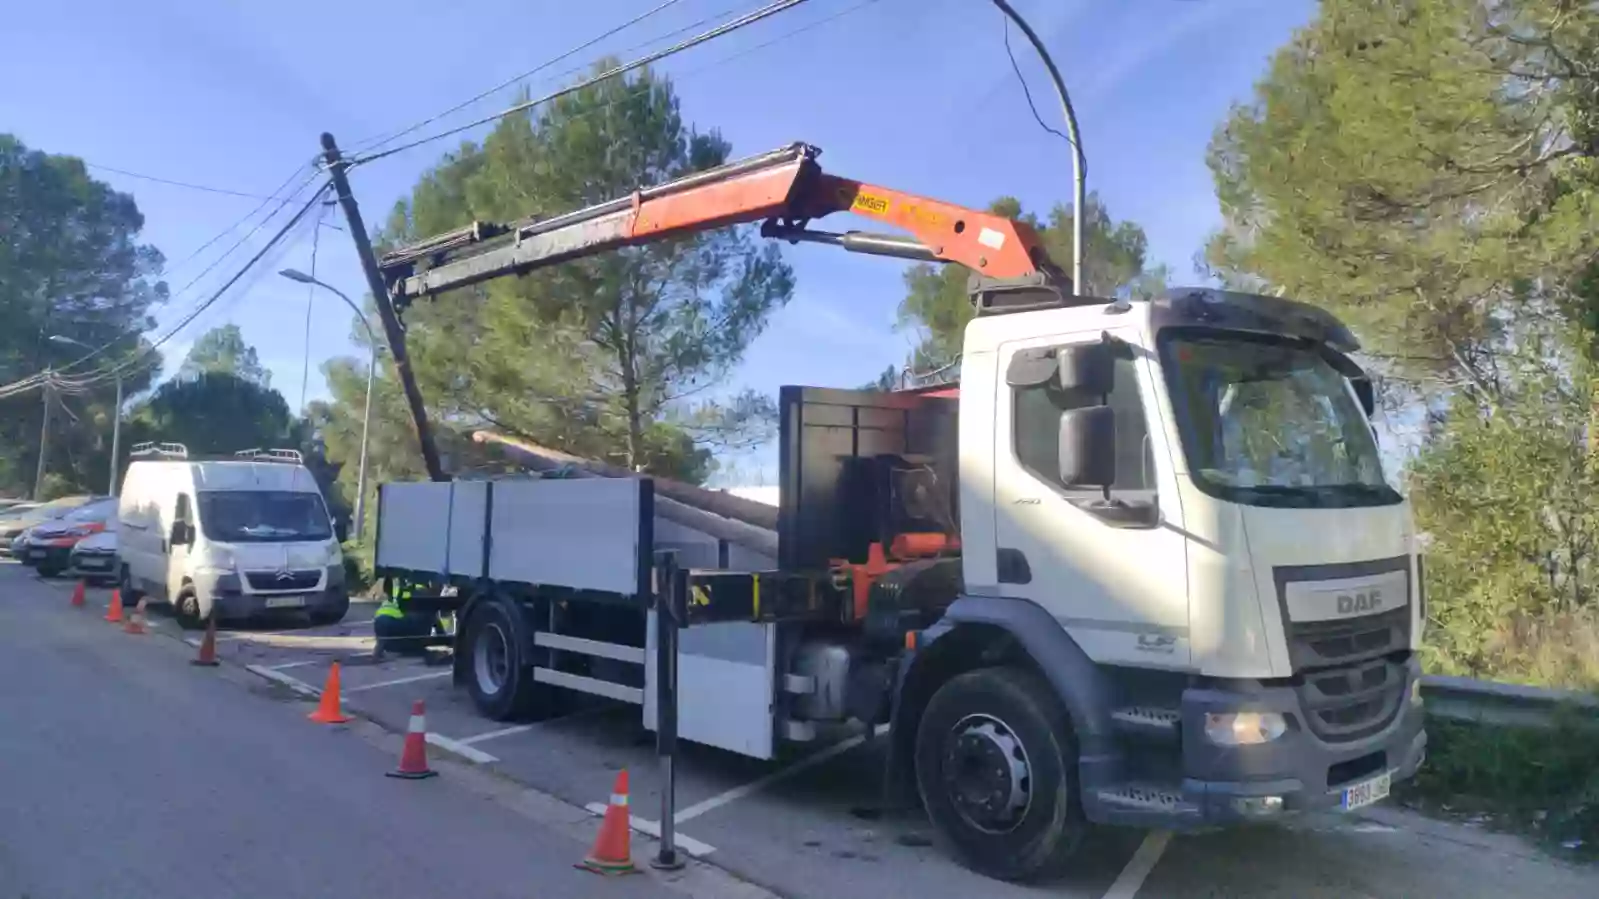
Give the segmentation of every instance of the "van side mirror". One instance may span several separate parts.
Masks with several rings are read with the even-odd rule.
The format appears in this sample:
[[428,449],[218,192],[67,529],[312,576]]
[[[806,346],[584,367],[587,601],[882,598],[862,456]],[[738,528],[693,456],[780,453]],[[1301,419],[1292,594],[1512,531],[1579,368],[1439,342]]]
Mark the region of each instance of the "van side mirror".
[[169,542],[171,546],[190,545],[193,541],[194,533],[191,525],[185,521],[179,520],[172,523]]
[[348,541],[348,526],[343,520],[333,522],[335,523],[333,529],[336,538],[341,544]]
[[1067,410],[1060,414],[1058,460],[1060,479],[1065,486],[1110,488],[1116,481],[1116,429],[1113,410],[1107,406],[1093,406]]
[[1369,418],[1374,415],[1376,406],[1374,386],[1369,377],[1363,375],[1349,379],[1365,414]]

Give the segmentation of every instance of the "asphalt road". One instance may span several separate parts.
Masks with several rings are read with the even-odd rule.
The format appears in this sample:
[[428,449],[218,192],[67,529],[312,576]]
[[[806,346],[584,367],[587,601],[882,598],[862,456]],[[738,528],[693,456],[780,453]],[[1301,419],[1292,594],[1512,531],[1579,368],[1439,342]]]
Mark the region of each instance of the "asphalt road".
[[[535,801],[480,774],[410,782],[383,777],[397,762],[393,735],[311,724],[295,695],[243,672],[185,665],[190,647],[158,635],[128,636],[93,610],[65,607],[65,592],[31,581],[17,565],[0,565],[0,899],[167,899],[184,895],[260,899],[369,896],[396,899],[607,895],[650,898],[727,894],[726,886],[694,880],[703,870],[671,882],[654,873],[608,880],[572,867],[588,848],[594,820],[580,811]],[[750,894],[721,874],[737,895]]]
[[[264,878],[277,896],[581,896],[669,888],[701,897],[781,895],[790,899],[971,899],[1046,895],[1063,899],[1421,899],[1592,899],[1599,894],[1599,868],[1567,865],[1517,838],[1380,806],[1355,815],[1308,818],[1290,825],[1175,837],[1115,831],[1097,836],[1076,872],[1059,883],[1028,888],[986,880],[960,868],[928,843],[926,819],[913,811],[864,815],[874,782],[873,745],[819,746],[770,766],[685,743],[677,780],[679,832],[704,861],[675,880],[601,882],[569,868],[591,839],[595,823],[581,808],[604,799],[617,769],[631,771],[634,823],[648,831],[657,819],[660,782],[650,740],[639,730],[636,708],[591,711],[548,722],[510,727],[479,718],[445,671],[400,658],[369,667],[355,657],[370,649],[369,609],[355,609],[343,625],[325,628],[258,626],[222,634],[223,667],[199,673],[184,663],[194,652],[169,620],[156,618],[151,636],[131,637],[100,621],[107,593],[91,590],[89,609],[69,609],[70,583],[41,583],[14,565],[0,568],[0,680],[0,899],[18,895],[8,878],[25,874],[34,899],[113,895],[138,899],[135,876],[204,895],[255,896],[251,886]],[[440,778],[419,784],[387,781],[412,700],[425,698]],[[303,720],[331,662],[342,657],[345,707],[378,724],[321,730]],[[635,836],[634,857],[646,858],[655,844]]]

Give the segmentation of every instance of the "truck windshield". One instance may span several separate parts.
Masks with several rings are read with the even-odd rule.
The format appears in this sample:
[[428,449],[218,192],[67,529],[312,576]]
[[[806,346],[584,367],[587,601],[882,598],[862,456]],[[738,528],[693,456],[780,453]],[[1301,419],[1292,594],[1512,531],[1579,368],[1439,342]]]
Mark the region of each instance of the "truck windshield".
[[1376,440],[1343,375],[1309,342],[1264,336],[1173,330],[1162,334],[1160,349],[1191,474],[1199,488],[1226,500],[1255,505],[1301,507],[1336,507],[1393,504],[1402,498],[1384,479]]
[[200,491],[197,496],[200,525],[208,539],[225,543],[258,542],[321,541],[332,537],[330,518],[320,495],[315,493],[286,491]]

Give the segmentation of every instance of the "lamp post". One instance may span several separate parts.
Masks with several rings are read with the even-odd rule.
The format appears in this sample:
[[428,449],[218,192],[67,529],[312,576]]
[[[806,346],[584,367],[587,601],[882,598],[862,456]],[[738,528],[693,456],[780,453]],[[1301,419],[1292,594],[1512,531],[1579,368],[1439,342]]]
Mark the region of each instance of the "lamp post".
[[371,349],[367,377],[365,403],[359,454],[357,496],[355,514],[355,532],[358,540],[364,532],[368,445],[372,403],[373,383],[379,343],[371,326],[358,305],[340,290],[307,274],[294,269],[284,269],[278,274],[292,281],[321,287],[333,293],[346,303],[355,313],[367,332]]
[[[120,424],[124,396],[122,375],[119,367],[113,367],[115,386],[115,401],[113,411],[113,428],[110,457],[110,471],[107,495],[117,495],[117,481],[119,472]],[[94,348],[76,339],[62,335],[51,335],[48,340],[55,343],[79,347],[93,352]]]

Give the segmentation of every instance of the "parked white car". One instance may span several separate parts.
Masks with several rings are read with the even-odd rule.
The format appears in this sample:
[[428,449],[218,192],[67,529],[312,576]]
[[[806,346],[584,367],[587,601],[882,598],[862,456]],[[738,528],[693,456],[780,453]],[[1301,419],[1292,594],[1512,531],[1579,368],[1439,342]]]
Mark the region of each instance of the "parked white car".
[[102,584],[117,581],[120,569],[117,550],[118,544],[117,532],[114,519],[109,528],[101,532],[84,538],[74,545],[70,553],[67,574],[92,583]]

